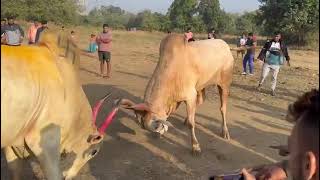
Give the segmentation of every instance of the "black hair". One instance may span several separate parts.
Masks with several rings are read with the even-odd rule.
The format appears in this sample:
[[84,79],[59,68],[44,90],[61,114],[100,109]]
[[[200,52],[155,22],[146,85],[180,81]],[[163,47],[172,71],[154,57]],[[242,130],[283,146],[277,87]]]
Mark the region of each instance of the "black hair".
[[253,36],[253,33],[251,32],[247,34],[249,35],[247,36]]
[[71,33],[72,34],[76,32],[72,30]]
[[289,117],[291,118],[287,120],[296,121],[299,119],[303,116],[305,118],[303,118],[305,122],[307,121],[315,126],[317,124],[319,127],[319,113],[320,115],[319,106],[319,90],[313,89],[311,91],[307,92],[298,98],[299,99],[288,107],[288,114],[287,118]]
[[108,27],[110,26],[107,24],[103,24],[103,28]]
[[274,35],[280,35],[282,34],[278,31],[274,32]]
[[41,24],[47,24],[47,20],[41,20]]

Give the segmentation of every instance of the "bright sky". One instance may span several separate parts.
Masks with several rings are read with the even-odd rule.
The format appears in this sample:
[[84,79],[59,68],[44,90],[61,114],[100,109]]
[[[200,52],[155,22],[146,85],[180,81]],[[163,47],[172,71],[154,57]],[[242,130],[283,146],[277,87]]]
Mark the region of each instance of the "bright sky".
[[[154,12],[159,12],[165,14],[173,1],[174,0],[86,0],[87,10],[89,10],[96,6],[105,5],[111,5],[120,7],[122,9],[135,13],[139,12],[143,10],[148,9],[152,10]],[[259,5],[260,5],[258,1],[259,0],[220,0],[220,2],[221,8],[228,12],[239,13],[246,11],[250,11],[258,9]]]

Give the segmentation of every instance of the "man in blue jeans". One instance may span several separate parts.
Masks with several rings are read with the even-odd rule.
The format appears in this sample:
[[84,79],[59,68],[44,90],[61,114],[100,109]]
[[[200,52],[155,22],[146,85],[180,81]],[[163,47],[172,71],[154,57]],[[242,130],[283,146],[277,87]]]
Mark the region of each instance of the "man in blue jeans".
[[242,75],[246,75],[247,73],[247,64],[249,64],[249,75],[253,75],[253,62],[255,54],[256,43],[253,38],[253,33],[249,33],[248,36],[248,38],[246,42],[245,47],[247,50],[247,52],[244,57],[243,62],[243,70]]

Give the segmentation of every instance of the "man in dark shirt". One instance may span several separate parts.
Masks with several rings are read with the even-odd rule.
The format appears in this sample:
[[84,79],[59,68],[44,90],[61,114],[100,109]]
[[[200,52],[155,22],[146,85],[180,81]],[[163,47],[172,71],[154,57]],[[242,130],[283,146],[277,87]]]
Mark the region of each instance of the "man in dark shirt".
[[253,75],[253,62],[255,53],[256,43],[253,38],[253,33],[249,33],[248,36],[248,38],[246,42],[245,46],[247,50],[247,52],[244,57],[243,62],[243,71],[242,75],[246,75],[247,73],[247,69],[246,71],[247,64],[249,64],[249,68],[250,72],[249,75]]
[[47,22],[48,21],[45,20],[41,21],[41,23],[42,26],[41,27],[37,29],[35,40],[35,43],[39,43],[38,42],[40,38],[40,34],[46,29],[48,29]]

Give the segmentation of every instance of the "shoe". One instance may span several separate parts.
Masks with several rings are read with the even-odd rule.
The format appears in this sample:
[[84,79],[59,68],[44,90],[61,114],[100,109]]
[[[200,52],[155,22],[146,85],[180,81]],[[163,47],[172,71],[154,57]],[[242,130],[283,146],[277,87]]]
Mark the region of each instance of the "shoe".
[[246,72],[242,72],[241,75],[246,75],[247,73]]
[[253,73],[249,73],[250,77],[251,76],[255,75]]
[[276,94],[274,90],[272,90],[271,94],[272,96],[276,96]]

